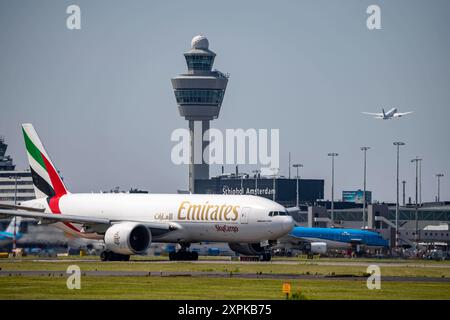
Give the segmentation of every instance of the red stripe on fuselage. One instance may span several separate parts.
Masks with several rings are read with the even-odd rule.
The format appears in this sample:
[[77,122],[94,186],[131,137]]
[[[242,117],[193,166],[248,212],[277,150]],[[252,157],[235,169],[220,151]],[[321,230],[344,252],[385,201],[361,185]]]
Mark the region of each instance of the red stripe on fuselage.
[[[54,190],[56,195],[49,199],[49,206],[53,214],[61,214],[59,203],[60,198],[67,193],[67,191],[62,182],[61,179],[55,169],[51,164],[47,158],[41,153],[43,159],[52,184]],[[63,222],[64,225],[75,231],[79,233],[81,231],[68,222]]]
[[63,222],[64,224],[65,225],[71,229],[77,232],[78,233],[82,232],[70,223],[68,222]]
[[[48,203],[51,211],[55,214],[61,214],[60,208],[59,206],[60,196],[55,196],[51,198],[50,198]],[[64,222],[62,223],[71,229],[79,233],[81,231],[70,223],[68,222]]]
[[48,202],[50,208],[52,212],[53,213],[60,214],[61,212],[59,206],[59,204],[60,196],[53,196],[55,197],[50,198]]

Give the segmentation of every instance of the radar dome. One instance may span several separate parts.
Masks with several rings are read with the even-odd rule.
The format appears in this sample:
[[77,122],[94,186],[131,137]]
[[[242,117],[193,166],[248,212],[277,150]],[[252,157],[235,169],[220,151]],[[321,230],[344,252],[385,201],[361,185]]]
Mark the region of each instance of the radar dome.
[[205,36],[201,35],[197,35],[192,39],[191,44],[192,49],[208,49],[209,45],[209,41],[208,40]]

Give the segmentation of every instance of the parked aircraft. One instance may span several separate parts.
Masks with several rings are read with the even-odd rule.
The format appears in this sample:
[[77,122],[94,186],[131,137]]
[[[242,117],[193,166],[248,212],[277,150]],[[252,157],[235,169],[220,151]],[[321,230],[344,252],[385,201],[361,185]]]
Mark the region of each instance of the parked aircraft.
[[0,231],[0,247],[5,246],[11,243],[14,239],[15,236],[16,240],[21,239],[22,235],[19,231],[22,218],[20,217],[12,217],[11,221],[5,231]]
[[368,248],[387,248],[389,244],[379,233],[366,230],[339,228],[327,228],[305,227],[297,226],[299,227],[294,227],[287,237],[283,237],[289,242],[296,245],[301,250],[313,253],[325,253],[331,249],[354,249],[358,246],[364,246]]

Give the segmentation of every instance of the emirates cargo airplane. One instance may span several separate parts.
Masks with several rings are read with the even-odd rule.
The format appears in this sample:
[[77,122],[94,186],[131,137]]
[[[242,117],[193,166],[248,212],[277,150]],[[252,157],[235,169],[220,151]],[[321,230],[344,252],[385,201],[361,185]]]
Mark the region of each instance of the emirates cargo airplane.
[[215,242],[228,242],[231,249],[245,255],[259,255],[262,260],[270,260],[271,256],[268,249],[279,238],[291,231],[293,227],[293,220],[284,207],[266,198],[242,195],[158,194],[88,194],[73,194],[68,191],[43,146],[32,124],[23,124],[22,129],[37,199],[23,202],[16,206],[3,204],[0,208],[0,215],[25,217],[38,219],[42,223],[52,224],[75,236],[93,239],[104,239],[106,250],[100,255],[103,261],[129,260],[130,255],[145,253],[152,241],[164,243],[180,243],[181,250],[171,253],[170,260],[198,260],[198,253],[189,251],[190,243],[206,241]]

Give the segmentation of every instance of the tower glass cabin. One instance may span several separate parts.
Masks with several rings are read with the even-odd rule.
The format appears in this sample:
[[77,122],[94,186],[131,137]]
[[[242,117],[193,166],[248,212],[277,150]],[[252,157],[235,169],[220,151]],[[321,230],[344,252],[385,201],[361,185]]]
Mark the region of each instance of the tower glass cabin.
[[[171,80],[180,115],[189,121],[189,126],[191,137],[194,137],[194,128],[201,129],[202,138],[206,136],[204,134],[210,127],[210,121],[214,119],[218,118],[225,93],[228,80],[228,76],[217,70],[212,69],[216,54],[209,49],[209,40],[205,37],[200,35],[193,38],[191,44],[191,49],[184,54],[188,70],[187,74],[182,74],[172,79]],[[195,193],[194,187],[196,179],[209,179],[209,167],[202,155],[209,142],[204,140],[201,144],[201,150],[194,150],[194,139],[191,139],[190,150],[189,183],[189,189],[191,193]],[[198,160],[196,155],[200,155]],[[196,156],[194,160],[194,153]]]

